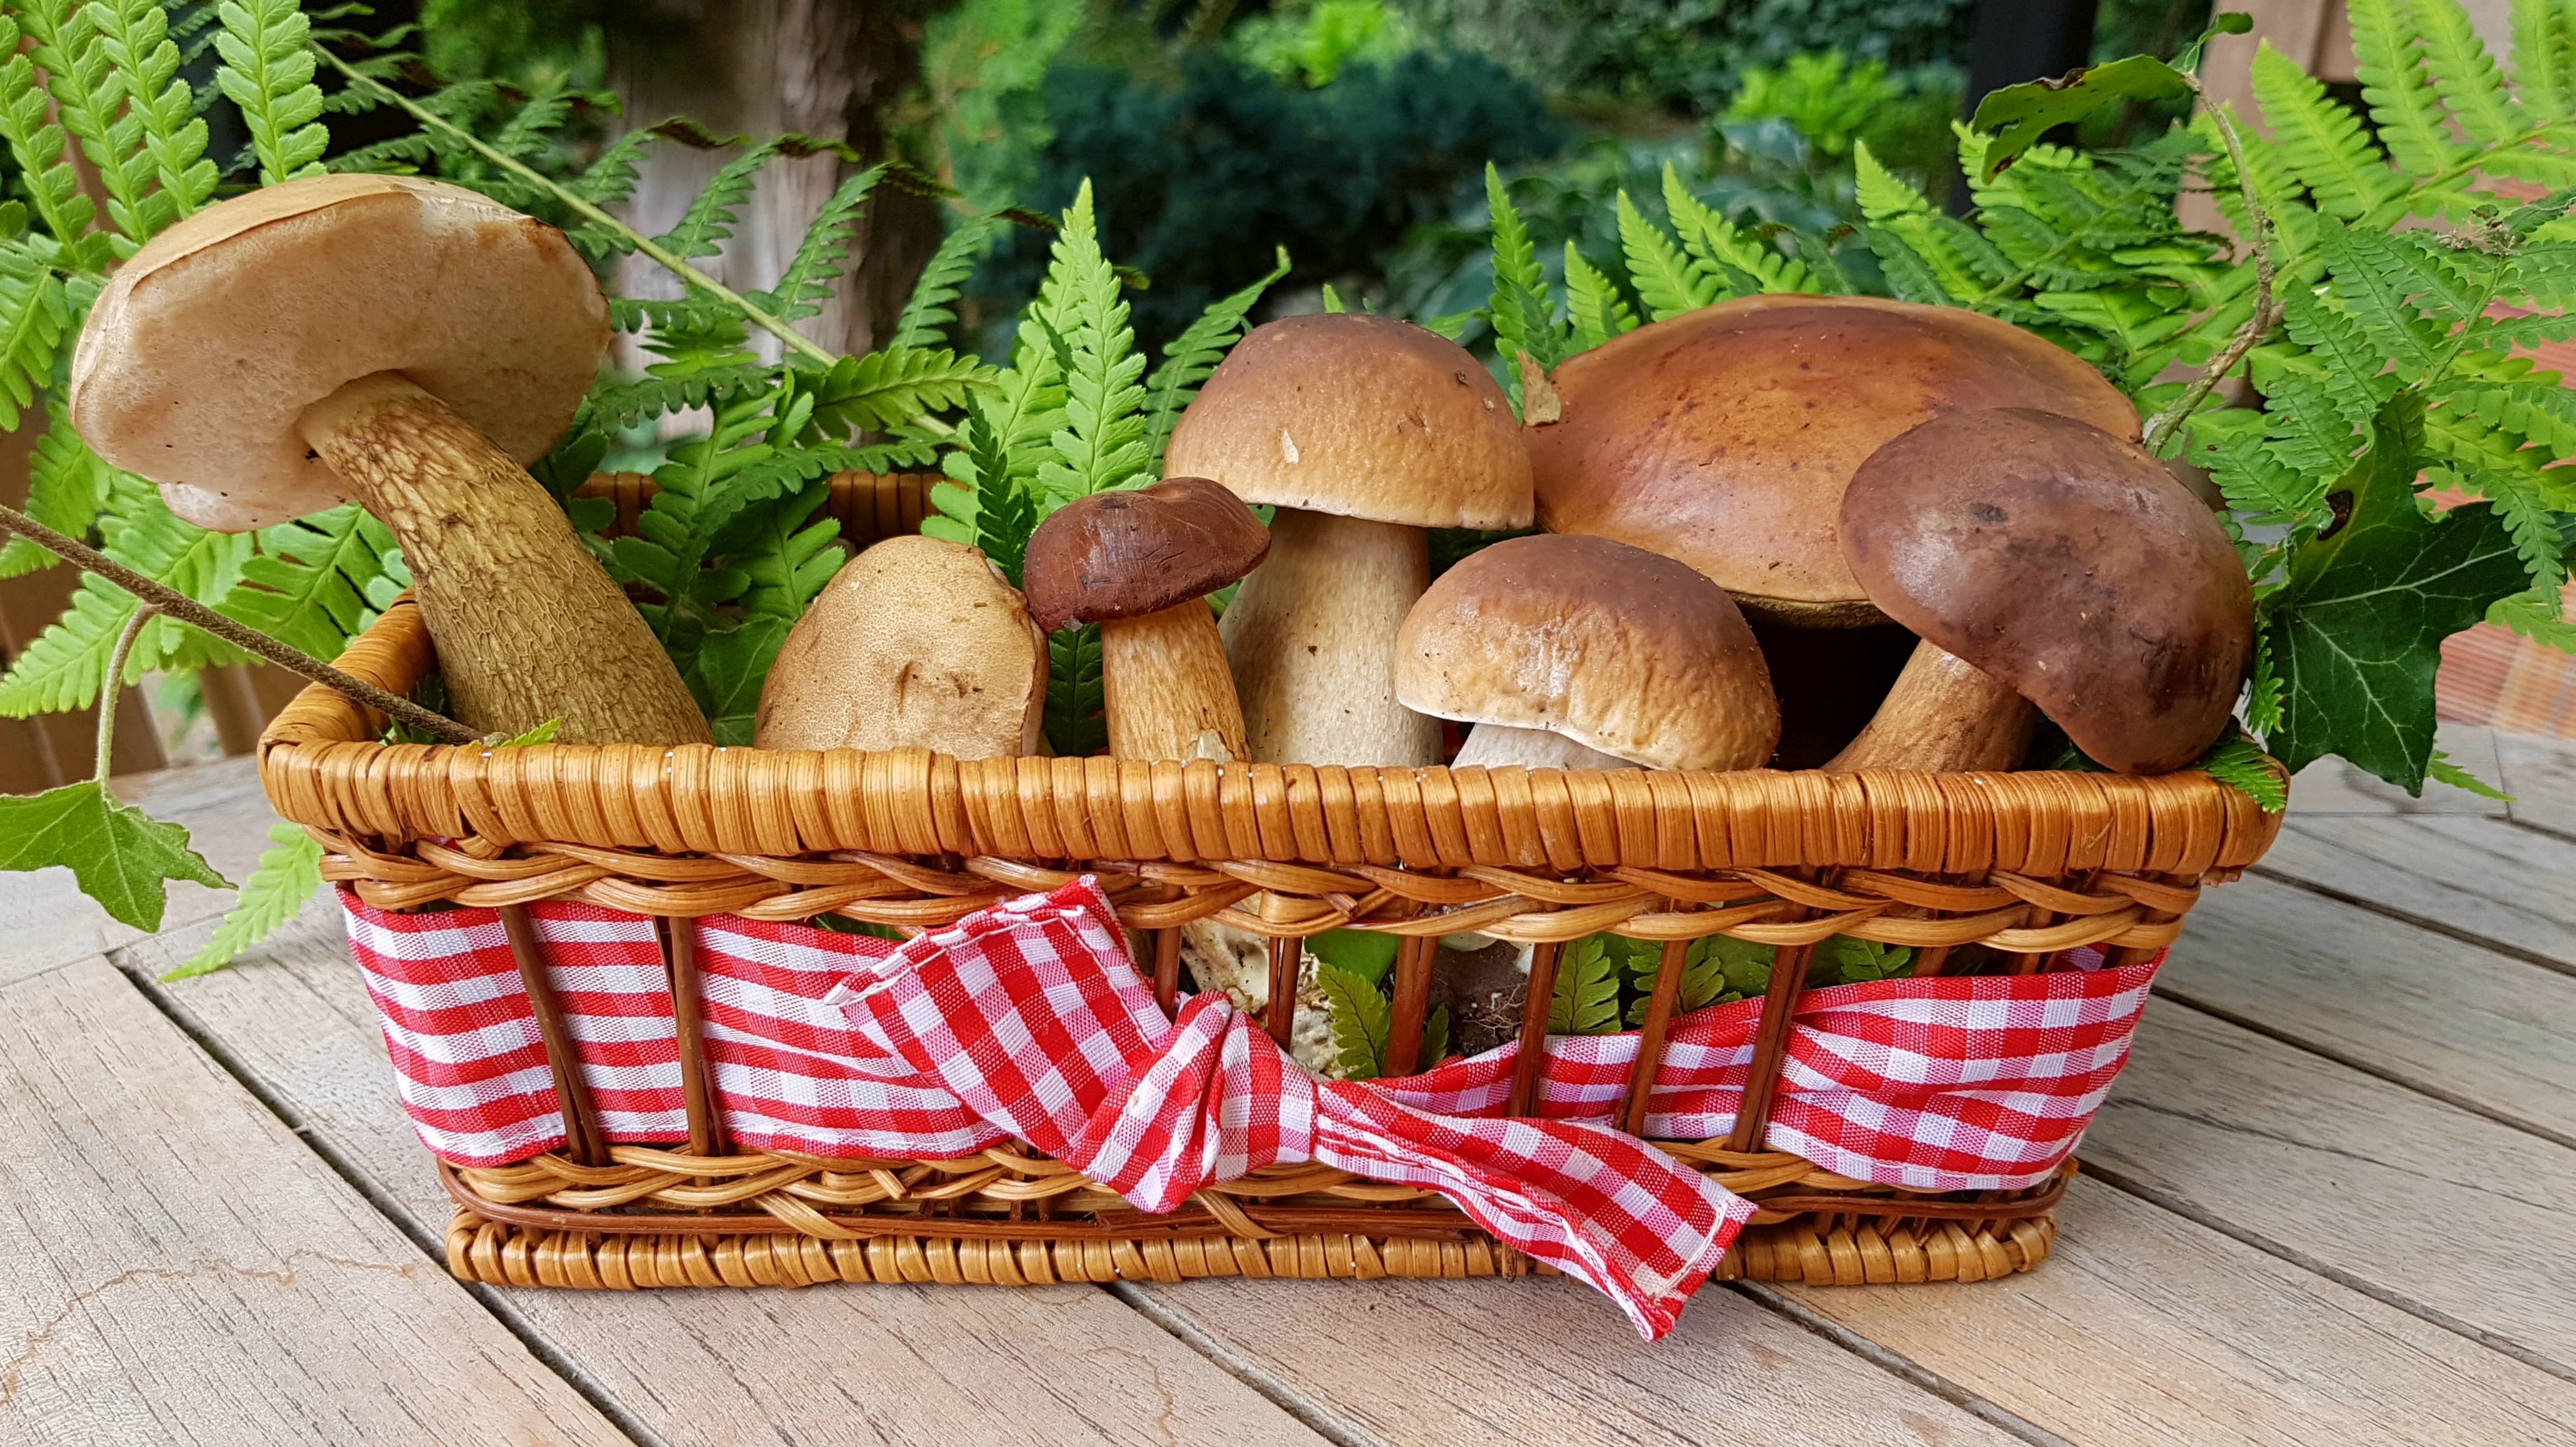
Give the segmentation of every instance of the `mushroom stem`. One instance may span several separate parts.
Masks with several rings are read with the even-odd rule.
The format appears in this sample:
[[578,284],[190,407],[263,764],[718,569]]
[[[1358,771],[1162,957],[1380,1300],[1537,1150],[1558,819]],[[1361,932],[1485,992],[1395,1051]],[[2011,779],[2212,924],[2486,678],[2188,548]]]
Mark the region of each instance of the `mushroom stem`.
[[710,742],[706,721],[644,620],[576,537],[567,518],[539,483],[445,403],[394,372],[355,379],[306,410],[298,423],[305,440],[340,477],[357,487],[403,548],[455,716],[476,730],[514,734],[559,717],[561,743],[657,743]]
[[1522,728],[1488,722],[1475,725],[1452,764],[1457,767],[1482,766],[1490,768],[1512,765],[1534,768],[1617,770],[1641,767],[1637,763],[1590,748],[1567,736],[1546,730]]
[[1250,758],[1263,762],[1424,767],[1438,762],[1438,722],[1396,702],[1392,672],[1396,635],[1428,583],[1427,538],[1422,528],[1280,507],[1271,525],[1272,544],[1267,560],[1244,580],[1220,627],[1243,712]]
[[2036,708],[2015,691],[1988,674],[1926,640],[1919,644],[1883,702],[1861,734],[1822,767],[1826,772],[1853,772],[1865,769],[1900,769],[1947,772],[2010,770],[2021,761],[2039,716]]
[[1140,617],[1103,621],[1100,631],[1107,725],[1111,755],[1124,759],[1234,761],[1248,758],[1244,723],[1215,614],[1204,599],[1195,598]]

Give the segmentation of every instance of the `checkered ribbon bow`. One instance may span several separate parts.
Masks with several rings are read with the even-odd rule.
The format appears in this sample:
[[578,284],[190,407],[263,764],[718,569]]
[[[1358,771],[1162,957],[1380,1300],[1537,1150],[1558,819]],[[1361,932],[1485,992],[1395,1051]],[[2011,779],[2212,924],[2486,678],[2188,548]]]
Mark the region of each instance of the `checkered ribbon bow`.
[[1595,1124],[1430,1114],[1364,1085],[1312,1078],[1220,995],[1198,993],[1170,1021],[1126,953],[1108,904],[1088,879],[970,916],[955,928],[917,937],[833,996],[856,1032],[884,1053],[877,1068],[909,1088],[937,1087],[983,1121],[1074,1167],[1148,1212],[1172,1211],[1198,1191],[1274,1163],[1316,1162],[1438,1192],[1498,1239],[1605,1292],[1651,1340],[1664,1334],[1754,1210],[1752,1205],[1638,1139]]

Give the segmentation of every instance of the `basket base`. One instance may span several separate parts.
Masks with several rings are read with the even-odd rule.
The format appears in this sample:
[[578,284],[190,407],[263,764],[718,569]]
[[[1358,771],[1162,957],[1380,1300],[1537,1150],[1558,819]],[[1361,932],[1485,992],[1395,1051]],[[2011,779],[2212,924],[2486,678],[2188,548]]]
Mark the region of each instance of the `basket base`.
[[[487,1284],[585,1289],[804,1286],[827,1281],[1007,1285],[1240,1277],[1307,1279],[1449,1278],[1551,1275],[1555,1272],[1480,1235],[1451,1240],[1314,1233],[1257,1240],[1229,1236],[1004,1240],[889,1235],[836,1240],[786,1233],[687,1236],[530,1230],[458,1210],[444,1238],[450,1270],[460,1279]],[[2057,1226],[2052,1213],[1973,1230],[1946,1221],[1889,1230],[1843,1218],[1822,1231],[1812,1217],[1746,1228],[1715,1278],[1835,1285],[1978,1281],[2029,1270],[2047,1256]]]

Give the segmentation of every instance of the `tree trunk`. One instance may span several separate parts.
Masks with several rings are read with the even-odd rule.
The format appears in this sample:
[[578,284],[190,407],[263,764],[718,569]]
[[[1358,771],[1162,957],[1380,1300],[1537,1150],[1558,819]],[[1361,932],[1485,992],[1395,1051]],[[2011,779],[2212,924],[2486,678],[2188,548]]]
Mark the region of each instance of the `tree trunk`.
[[[873,161],[892,153],[885,116],[916,75],[919,25],[912,6],[877,0],[637,0],[605,11],[611,86],[623,97],[630,124],[647,125],[684,115],[718,134],[766,138],[786,131],[845,142]],[[917,272],[941,238],[940,216],[932,203],[887,186],[878,190],[855,240],[853,265],[836,299],[798,329],[827,348],[859,355],[889,334]],[[737,291],[772,285],[816,213],[851,167],[826,155],[770,163],[723,254],[699,264]],[[672,227],[730,154],[663,145],[649,152],[627,213],[629,222],[649,236]],[[623,263],[619,282],[630,297],[677,297],[677,281],[638,256]]]

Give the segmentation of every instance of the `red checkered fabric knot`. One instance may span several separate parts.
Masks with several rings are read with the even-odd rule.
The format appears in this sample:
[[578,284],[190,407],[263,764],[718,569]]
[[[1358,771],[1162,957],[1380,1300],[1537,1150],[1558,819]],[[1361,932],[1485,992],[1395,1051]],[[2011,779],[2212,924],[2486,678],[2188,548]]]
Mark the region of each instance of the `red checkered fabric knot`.
[[1496,1238],[1603,1291],[1650,1340],[1667,1332],[1754,1208],[1647,1143],[1595,1123],[1435,1115],[1365,1085],[1310,1077],[1248,1018],[1212,991],[1191,997],[1172,1021],[1157,1008],[1150,985],[1129,961],[1109,905],[1087,878],[1049,894],[1016,900],[915,940],[831,998],[882,1056],[868,1068],[909,1087],[936,1086],[981,1120],[1072,1166],[1150,1213],[1173,1210],[1198,1191],[1274,1163],[1315,1162],[1440,1193]]

